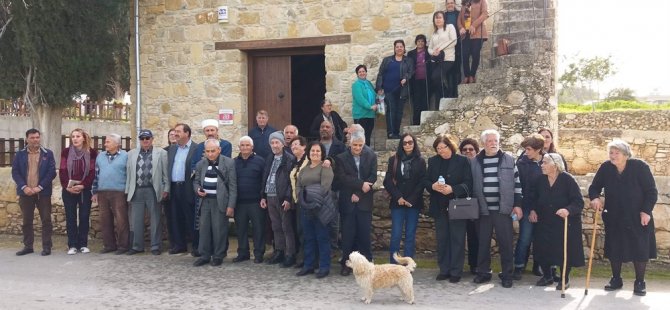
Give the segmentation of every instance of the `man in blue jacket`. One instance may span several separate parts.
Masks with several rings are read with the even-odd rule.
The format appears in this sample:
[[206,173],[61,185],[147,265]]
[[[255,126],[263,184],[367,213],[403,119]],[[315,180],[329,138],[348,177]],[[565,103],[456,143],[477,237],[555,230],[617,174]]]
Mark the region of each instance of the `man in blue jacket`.
[[22,227],[24,248],[15,255],[22,256],[34,252],[33,248],[34,236],[33,226],[34,210],[38,209],[42,225],[42,256],[51,255],[52,241],[51,237],[53,228],[51,217],[51,209],[52,181],[56,176],[55,159],[52,151],[40,146],[41,135],[39,130],[33,128],[26,131],[27,146],[22,150],[18,151],[12,164],[12,177],[17,186],[17,193],[23,219]]

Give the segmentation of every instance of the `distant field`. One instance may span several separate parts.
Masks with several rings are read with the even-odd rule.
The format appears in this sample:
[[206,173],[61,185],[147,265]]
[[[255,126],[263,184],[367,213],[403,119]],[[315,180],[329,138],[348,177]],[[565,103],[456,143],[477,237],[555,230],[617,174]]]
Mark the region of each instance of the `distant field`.
[[[657,104],[633,101],[618,101],[606,101],[595,103],[595,112],[630,110],[670,110],[670,103],[661,104]],[[592,105],[588,104],[570,103],[560,103],[558,106],[558,113],[585,113],[592,112]]]

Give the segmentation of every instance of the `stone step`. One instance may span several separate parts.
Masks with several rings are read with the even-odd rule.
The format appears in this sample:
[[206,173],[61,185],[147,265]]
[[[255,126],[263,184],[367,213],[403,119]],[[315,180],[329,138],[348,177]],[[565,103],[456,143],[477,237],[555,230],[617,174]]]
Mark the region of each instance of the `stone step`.
[[553,42],[548,40],[528,40],[530,41],[512,42],[509,43],[508,48],[510,54],[524,54],[541,53],[554,51]]
[[440,111],[445,110],[449,110],[454,109],[458,101],[458,98],[441,98],[439,104],[439,109]]
[[545,28],[537,28],[533,29],[513,32],[496,32],[491,35],[492,41],[494,41],[499,38],[505,38],[513,42],[516,42],[528,40],[553,40],[554,33],[553,29]]
[[[422,111],[421,114],[420,123],[423,124],[427,122],[429,120],[435,117],[439,116],[439,111]],[[460,88],[459,89],[460,91]]]
[[555,9],[555,1],[549,0],[517,0],[515,1],[503,1],[499,2],[500,7],[504,10],[516,10],[533,9],[533,8],[542,10],[547,9],[545,10],[550,10]]
[[502,34],[523,31],[527,30],[531,31],[541,29],[553,29],[556,21],[552,18],[546,18],[544,19],[534,19],[522,20],[500,21],[495,23],[492,30],[496,34]]
[[506,21],[536,19],[555,18],[555,9],[548,10],[529,8],[530,9],[508,10],[503,10],[499,12],[495,15],[495,24]]

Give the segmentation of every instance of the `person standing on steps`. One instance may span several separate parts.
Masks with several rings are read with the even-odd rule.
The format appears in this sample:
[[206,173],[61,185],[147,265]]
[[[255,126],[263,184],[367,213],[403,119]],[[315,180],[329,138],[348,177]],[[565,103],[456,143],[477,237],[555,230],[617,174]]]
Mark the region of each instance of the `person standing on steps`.
[[484,22],[489,17],[487,0],[463,0],[462,7],[458,20],[458,27],[463,47],[462,52],[463,72],[465,76],[462,84],[476,83],[476,74],[479,66],[481,49],[484,41],[488,39],[487,29]]
[[414,65],[415,69],[411,79],[410,80],[411,96],[412,110],[412,125],[419,125],[421,112],[429,109],[428,101],[430,92],[429,88],[430,66],[428,65],[430,62],[430,55],[427,46],[427,40],[425,35],[421,34],[418,34],[415,39],[416,49],[409,51],[407,56]]
[[[462,56],[461,54],[462,44],[459,31],[456,31],[457,39],[457,43],[455,47],[455,63],[447,73],[447,91],[446,98],[458,98],[458,85],[461,81],[462,65]],[[446,0],[446,9],[444,12],[445,23],[449,25],[453,25],[454,29],[458,29],[458,18],[460,11],[456,9],[456,0]]]
[[434,32],[429,43],[429,50],[434,68],[431,73],[431,88],[433,91],[435,106],[439,109],[439,98],[447,98],[448,90],[448,75],[455,62],[455,47],[457,43],[457,38],[456,31],[453,25],[446,23],[443,11],[438,11],[433,14],[433,22]]
[[[369,148],[371,141],[371,136],[375,123],[375,113],[379,107],[375,102],[375,92],[374,87],[371,82],[367,78],[367,67],[364,65],[359,65],[354,69],[357,75],[357,79],[352,85],[352,115],[354,123],[360,125],[365,130],[366,144]],[[346,133],[347,138],[351,132],[350,131]],[[344,142],[350,142],[346,138]]]
[[409,96],[409,80],[413,74],[414,66],[410,59],[405,56],[405,44],[403,40],[397,40],[393,42],[394,50],[394,54],[383,59],[378,72],[376,83],[377,95],[384,95],[384,101],[388,108],[386,112],[387,132],[388,139],[399,139],[400,127],[403,115],[404,105]]

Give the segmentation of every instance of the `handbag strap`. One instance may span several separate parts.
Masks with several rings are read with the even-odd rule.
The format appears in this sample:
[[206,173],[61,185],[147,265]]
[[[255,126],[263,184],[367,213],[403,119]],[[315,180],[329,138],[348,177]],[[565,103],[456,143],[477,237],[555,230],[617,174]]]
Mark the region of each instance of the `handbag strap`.
[[392,181],[394,185],[397,184],[396,176],[397,172],[398,156],[397,154],[394,156],[393,167]]
[[464,189],[466,192],[467,198],[471,198],[471,196],[468,190],[467,186],[463,185],[465,184],[460,184]]

